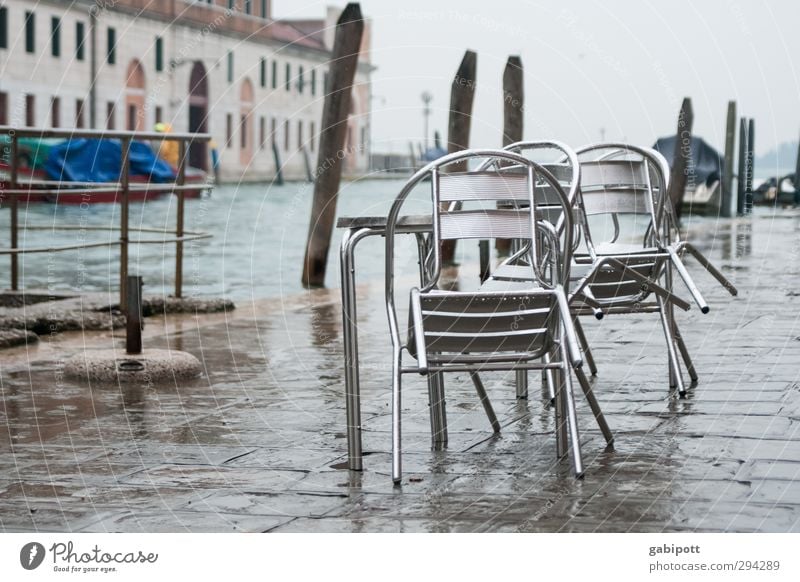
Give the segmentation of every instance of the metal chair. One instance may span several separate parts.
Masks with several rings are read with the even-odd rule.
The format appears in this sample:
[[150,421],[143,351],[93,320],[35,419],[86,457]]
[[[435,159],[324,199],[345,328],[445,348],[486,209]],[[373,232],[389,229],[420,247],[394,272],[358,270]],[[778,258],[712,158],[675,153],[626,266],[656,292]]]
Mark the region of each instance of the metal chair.
[[[478,373],[484,371],[544,370],[555,392],[557,454],[565,457],[569,445],[576,477],[584,474],[570,370],[582,366],[582,361],[563,286],[569,268],[572,243],[572,220],[569,201],[552,175],[545,169],[522,156],[504,150],[469,150],[445,156],[419,170],[402,189],[388,215],[386,231],[386,306],[393,348],[392,399],[392,479],[397,484],[401,478],[401,379],[403,374],[442,374],[448,372],[468,372],[495,432],[500,428]],[[441,245],[446,240],[500,238],[524,240],[530,245],[530,282],[519,282],[510,290],[465,292],[442,290],[438,286],[442,268]],[[411,290],[407,340],[403,342],[395,306],[394,265],[394,236],[402,205],[414,187],[428,177],[431,185],[432,227],[426,260],[421,268],[422,286]],[[559,192],[565,226],[561,238],[552,224],[541,219],[538,180],[542,180]],[[443,168],[473,159],[499,162],[496,168],[444,174]],[[524,169],[513,173],[496,169],[504,164]],[[403,352],[414,358],[414,365],[403,366]],[[592,409],[602,418],[596,402],[590,394]],[[497,207],[502,201],[514,201],[514,205]],[[436,412],[431,398],[432,425]]]
[[[555,141],[530,141],[511,144],[504,149],[530,155],[546,150],[561,153],[561,158],[556,162],[540,164],[557,177],[561,186],[568,191],[568,197],[574,216],[573,250],[577,251],[582,244],[590,260],[573,261],[569,273],[569,284],[567,288],[567,297],[572,313],[573,323],[587,364],[592,375],[597,373],[596,365],[578,315],[588,309],[600,320],[603,316],[603,305],[595,299],[589,282],[627,278],[657,294],[670,304],[675,304],[684,309],[689,309],[688,304],[657,283],[654,279],[612,256],[598,256],[594,251],[581,196],[581,167],[574,151],[563,143]],[[495,281],[517,281],[526,278],[526,257],[523,251],[511,256],[493,271],[485,287],[492,288]],[[548,220],[556,226],[556,230],[561,232],[563,224],[562,209],[545,196],[546,207],[541,210],[549,211]],[[590,395],[591,387],[584,371],[578,369],[576,375],[585,394]],[[518,379],[517,388],[526,384]],[[545,185],[542,192],[547,194],[549,190]],[[605,435],[607,430],[598,419]]]
[[[576,264],[595,264],[597,260],[611,258],[625,265],[628,271],[598,271],[579,284],[576,290],[593,299],[590,307],[593,311],[598,303],[605,313],[632,313],[659,312],[668,350],[670,388],[676,388],[682,398],[686,392],[677,353],[680,352],[692,382],[697,381],[697,374],[674,317],[673,305],[689,308],[687,304],[673,299],[673,267],[677,270],[702,312],[707,313],[709,308],[680,259],[680,252],[697,250],[678,238],[674,212],[667,193],[669,169],[663,157],[655,151],[626,144],[614,143],[588,146],[577,150],[581,166],[580,204],[587,221],[584,237],[586,253],[575,253]],[[614,232],[607,240],[596,242],[588,225],[590,218],[602,216],[610,220]],[[735,294],[735,288],[701,255],[705,266]],[[663,277],[666,296],[654,287]],[[643,286],[641,276],[653,282]],[[652,292],[656,302],[647,303]],[[635,231],[626,236],[625,230]],[[634,272],[641,277],[631,277]]]

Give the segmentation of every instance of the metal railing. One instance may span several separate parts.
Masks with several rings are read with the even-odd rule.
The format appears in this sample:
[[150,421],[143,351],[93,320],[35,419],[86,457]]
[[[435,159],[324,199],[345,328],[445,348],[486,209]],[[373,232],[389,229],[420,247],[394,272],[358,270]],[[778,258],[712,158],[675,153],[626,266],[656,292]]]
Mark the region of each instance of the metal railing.
[[[65,251],[104,246],[119,246],[120,298],[120,309],[125,310],[129,251],[129,244],[163,244],[174,243],[176,247],[175,268],[175,297],[181,297],[183,284],[183,246],[185,242],[212,237],[209,233],[184,230],[185,195],[187,191],[210,189],[211,183],[186,184],[187,144],[194,142],[208,142],[212,137],[207,134],[88,130],[64,130],[0,126],[0,138],[8,136],[0,160],[8,165],[8,181],[0,180],[0,206],[9,198],[10,222],[10,248],[0,248],[0,255],[11,255],[10,283],[12,290],[19,290],[19,271],[18,258],[20,254]],[[27,230],[46,229],[50,230],[119,231],[119,240],[30,248],[20,248],[18,244],[19,224],[19,197],[32,195],[91,196],[101,194],[114,194],[121,207],[119,227],[91,227],[79,225],[66,225],[55,227],[26,226]],[[118,182],[67,182],[40,180],[20,181],[20,162],[19,138],[102,139],[119,140],[121,145],[121,163]],[[165,141],[178,141],[178,166],[172,183],[130,183],[130,150],[132,141]],[[130,195],[137,192],[172,193],[177,194],[177,208],[176,227],[174,231],[150,228],[129,228]],[[164,238],[130,240],[131,232],[164,234]]]

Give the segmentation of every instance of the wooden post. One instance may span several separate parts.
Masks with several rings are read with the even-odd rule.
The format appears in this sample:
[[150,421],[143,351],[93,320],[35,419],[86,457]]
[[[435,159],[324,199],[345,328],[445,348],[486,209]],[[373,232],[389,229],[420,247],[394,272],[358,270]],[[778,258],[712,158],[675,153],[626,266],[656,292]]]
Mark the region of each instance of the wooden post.
[[[502,145],[505,147],[523,139],[524,79],[521,58],[517,56],[509,56],[503,75],[503,97],[504,121]],[[507,239],[496,239],[495,246],[500,256],[509,256],[512,241]]]
[[798,150],[796,162],[795,175],[793,183],[795,190],[793,200],[794,206],[800,205],[800,141],[798,141]]
[[747,144],[748,140],[746,118],[740,119],[738,158],[737,185],[737,215],[744,215],[745,188],[746,182],[746,166]]
[[720,212],[720,216],[725,217],[731,217],[733,212],[733,181],[735,157],[736,115],[736,101],[729,101],[727,113],[726,134],[724,160],[724,175],[722,181],[722,192]]
[[[14,250],[18,248],[18,197],[15,193],[10,196],[10,223],[11,249]],[[10,160],[10,189],[18,189],[18,145],[16,133],[11,133]],[[10,256],[11,266],[11,288],[14,292],[19,289],[18,272],[18,254],[13,252]]]
[[[754,173],[754,139],[755,135],[754,124],[754,119],[750,118],[748,123],[747,142],[746,171],[744,206],[744,214],[749,214],[752,212],[753,200],[753,194],[752,189]],[[779,181],[776,190],[779,191]],[[780,175],[776,178],[780,181]]]
[[272,144],[272,148],[276,171],[274,180],[275,184],[280,186],[284,184],[284,180],[282,170],[282,164],[279,150],[276,139],[273,137]]
[[324,283],[329,248],[335,219],[337,198],[345,154],[344,150],[347,131],[347,121],[350,108],[352,88],[357,65],[364,25],[359,3],[348,3],[338,20],[328,74],[328,89],[325,96],[319,146],[317,170],[309,231],[303,268],[302,282],[305,287],[322,287]]
[[[448,153],[454,153],[468,148],[471,123],[471,115],[474,98],[477,61],[477,56],[475,52],[467,49],[452,82],[448,130]],[[453,264],[456,246],[455,240],[442,242],[442,259],[443,265]],[[450,166],[451,172],[466,171],[466,163],[458,163]]]
[[691,155],[691,145],[693,118],[691,99],[687,97],[683,101],[679,115],[676,136],[675,149],[671,171],[669,190],[669,197],[675,210],[676,216],[680,220],[683,199],[687,181],[687,169]]

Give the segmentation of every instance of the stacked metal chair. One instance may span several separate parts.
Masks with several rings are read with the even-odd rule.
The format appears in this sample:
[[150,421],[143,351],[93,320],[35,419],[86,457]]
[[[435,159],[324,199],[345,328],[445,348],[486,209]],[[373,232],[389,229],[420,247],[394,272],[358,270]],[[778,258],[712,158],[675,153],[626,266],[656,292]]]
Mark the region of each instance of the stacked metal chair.
[[[576,411],[570,372],[581,367],[582,359],[563,284],[569,279],[573,241],[572,205],[554,176],[543,167],[518,154],[502,150],[469,150],[443,157],[418,171],[401,190],[388,215],[386,231],[386,306],[393,347],[392,368],[392,477],[395,484],[401,480],[401,378],[409,373],[426,375],[468,371],[495,431],[500,429],[478,374],[483,371],[543,370],[555,396],[557,453],[563,457],[570,450],[576,477],[583,473]],[[512,288],[500,290],[480,289],[474,292],[451,291],[438,288],[442,268],[441,243],[446,240],[503,238],[521,241],[530,260],[526,280],[517,280]],[[420,287],[411,290],[407,338],[402,338],[395,305],[394,264],[395,231],[403,204],[413,187],[430,178],[433,222],[431,237],[420,251],[428,253],[423,258]],[[561,208],[561,232],[544,217],[553,200],[542,201],[544,188],[550,189]],[[447,167],[477,159],[485,162],[477,171],[446,173]],[[591,392],[587,396],[598,419],[603,417]],[[405,352],[415,360],[412,366],[402,364]]]
[[[682,253],[689,251],[735,296],[735,287],[703,256],[691,244],[680,240],[677,223],[668,192],[669,169],[664,157],[652,150],[621,143],[610,143],[583,147],[577,150],[581,167],[580,205],[587,222],[584,232],[585,252],[573,255],[577,264],[591,265],[600,260],[611,259],[625,265],[628,271],[601,271],[587,278],[575,288],[577,297],[590,297],[591,301],[576,310],[578,314],[596,311],[598,305],[606,314],[659,312],[667,346],[670,387],[676,389],[681,397],[685,397],[686,389],[678,356],[679,352],[692,381],[697,381],[697,374],[676,322],[673,306],[688,308],[688,304],[676,298],[673,287],[674,268],[686,285],[701,311],[707,313],[709,308],[681,260]],[[587,221],[601,216],[610,220],[614,232],[608,239],[600,242],[594,240]],[[653,282],[642,286],[641,278],[629,276],[635,272]],[[662,281],[666,295],[655,288],[656,282]],[[635,231],[638,218],[639,232],[626,235],[625,229]]]

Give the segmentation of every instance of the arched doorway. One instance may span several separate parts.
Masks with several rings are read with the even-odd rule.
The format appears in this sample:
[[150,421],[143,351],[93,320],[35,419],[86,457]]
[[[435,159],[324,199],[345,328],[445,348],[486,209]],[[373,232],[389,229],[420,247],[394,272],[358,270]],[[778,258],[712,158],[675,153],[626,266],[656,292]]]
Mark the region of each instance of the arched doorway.
[[243,166],[248,166],[253,157],[254,146],[253,141],[253,126],[252,113],[254,106],[254,92],[253,85],[249,78],[245,78],[242,83],[240,95],[240,122],[239,126],[240,134],[240,161]]
[[143,131],[145,127],[144,111],[145,113],[145,73],[140,61],[134,59],[129,64],[127,71],[125,90],[125,107],[126,129],[130,131]]
[[[208,82],[206,70],[201,61],[195,61],[190,74],[189,99],[189,110],[188,133],[206,133],[208,129]],[[208,170],[207,142],[193,142],[189,144],[189,165],[204,170]]]

